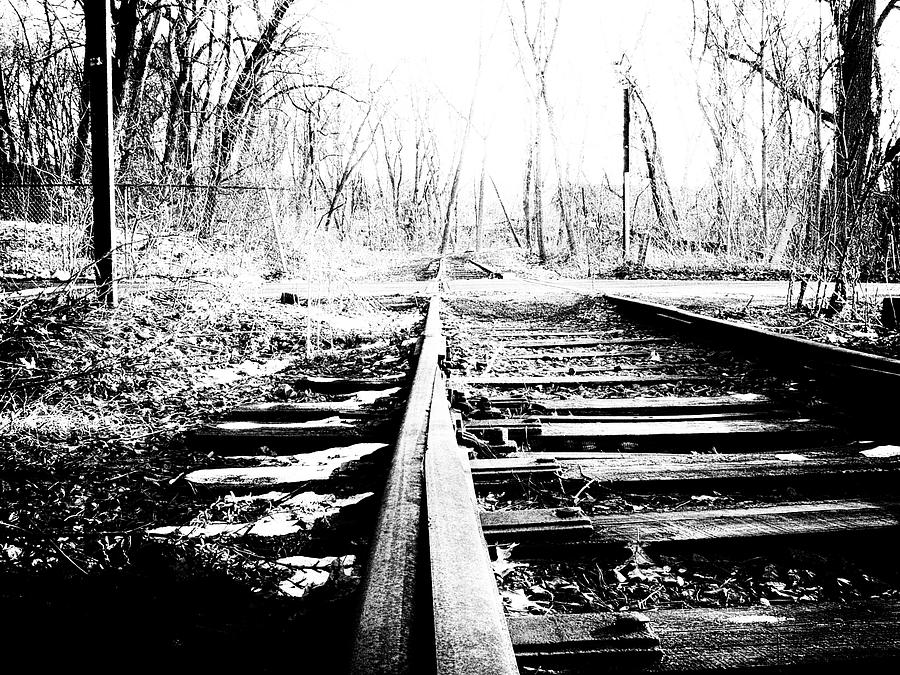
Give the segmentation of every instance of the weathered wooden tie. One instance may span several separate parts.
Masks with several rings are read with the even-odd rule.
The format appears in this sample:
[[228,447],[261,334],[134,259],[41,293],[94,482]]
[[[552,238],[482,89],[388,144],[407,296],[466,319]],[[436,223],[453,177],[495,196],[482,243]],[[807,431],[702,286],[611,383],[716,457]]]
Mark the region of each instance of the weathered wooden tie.
[[861,480],[894,480],[900,468],[900,456],[886,457],[868,457],[860,453],[859,449],[814,449],[783,452],[679,454],[649,453],[596,453],[569,455],[561,455],[562,476],[571,479],[591,479],[604,483],[628,483],[635,484],[691,482],[773,481],[838,478]]
[[[581,360],[585,359],[598,360],[612,358],[649,358],[654,352],[650,350],[613,351],[607,350],[571,350],[567,351],[545,352],[526,352],[522,353],[512,352],[504,352],[504,359],[508,361],[565,360]],[[680,349],[676,351],[670,348],[663,352],[668,355],[683,355],[690,352],[686,349]]]
[[766,607],[663,610],[652,613],[653,629],[659,638],[665,654],[664,661],[650,670],[657,673],[720,672],[731,669],[737,672],[759,671],[776,672],[846,672],[849,665],[858,664],[876,668],[873,672],[889,672],[900,657],[900,601],[884,599],[867,599],[863,601],[844,603],[823,602],[794,604]]
[[841,432],[838,428],[804,419],[788,420],[728,419],[724,420],[682,421],[564,423],[543,423],[539,432],[528,438],[532,449],[562,448],[630,450],[656,448],[677,448],[731,450],[746,448],[783,447],[791,445],[814,445],[840,436]]
[[566,338],[570,337],[579,338],[599,338],[604,335],[619,334],[623,332],[621,329],[601,330],[579,330],[563,331],[550,328],[546,330],[538,328],[525,328],[516,330],[511,329],[491,330],[484,331],[488,337],[494,337],[502,339],[517,339],[530,338],[533,336],[540,336],[543,338]]
[[226,418],[233,421],[274,422],[298,422],[324,419],[336,416],[343,418],[363,418],[372,415],[371,407],[356,403],[344,401],[330,402],[272,402],[248,404],[234,407],[225,414]]
[[493,544],[513,541],[518,542],[552,540],[583,540],[590,536],[593,530],[591,520],[578,508],[565,507],[561,508],[481,512],[481,525],[486,541]]
[[631,613],[580,613],[574,614],[525,615],[509,614],[508,619],[509,628],[517,658],[521,663],[536,666],[557,664],[570,667],[611,667],[640,666],[658,662],[662,656],[659,638],[653,630],[648,619],[642,615]]
[[509,348],[528,349],[595,347],[605,345],[628,345],[661,344],[672,343],[672,338],[653,337],[655,338],[578,338],[568,340],[527,340],[504,342],[503,346]]
[[497,459],[470,460],[470,467],[473,480],[477,483],[495,481],[512,478],[525,478],[537,476],[554,476],[562,469],[560,464],[554,457],[542,456],[534,458],[524,457]]
[[209,469],[193,471],[185,475],[185,480],[195,487],[213,490],[243,491],[256,490],[271,490],[294,487],[307,482],[329,479],[337,470],[351,462],[357,461],[389,446],[379,443],[363,443],[345,447],[331,448],[296,456],[291,464],[278,466],[259,466]]
[[570,397],[563,399],[535,398],[491,398],[491,406],[500,409],[518,409],[525,407],[536,413],[551,412],[579,415],[669,415],[737,411],[770,410],[774,408],[774,403],[769,397],[753,394],[703,397],[670,397],[596,398]]
[[204,522],[196,524],[157,527],[146,531],[147,535],[154,538],[173,539],[200,539],[250,537],[269,539],[293,535],[307,530],[322,519],[334,517],[344,508],[355,505],[373,496],[373,493],[362,493],[344,498],[333,495],[303,492],[295,494],[278,495],[280,500],[276,508],[268,511],[260,518],[244,523],[236,522]]
[[294,381],[292,385],[295,389],[327,394],[350,394],[357,391],[370,390],[382,390],[401,386],[407,383],[408,379],[405,373],[381,377],[363,378],[345,378],[310,376],[303,376]]
[[793,537],[804,535],[831,535],[896,529],[900,524],[898,517],[882,506],[866,502],[850,501],[823,501],[817,502],[744,508],[648,513],[644,512],[595,516],[591,520],[595,531],[593,542],[624,544],[639,542],[643,545],[678,542],[784,536]]
[[335,446],[366,442],[382,442],[388,433],[382,425],[361,425],[335,418],[324,420],[314,420],[306,422],[266,422],[234,421],[208,426],[194,433],[193,441],[220,454],[247,454],[248,448],[253,447],[259,448],[264,446],[276,452],[290,453],[309,452]]
[[752,410],[747,411],[699,412],[693,414],[625,415],[589,415],[561,414],[557,415],[541,414],[491,419],[467,419],[462,423],[466,430],[475,433],[494,428],[513,428],[531,427],[538,431],[542,425],[570,424],[680,422],[743,420],[763,420],[775,415],[785,418],[785,412],[773,409],[772,411]]
[[458,389],[469,386],[504,388],[527,387],[563,386],[569,387],[590,386],[648,385],[706,382],[721,379],[707,376],[578,376],[551,375],[547,376],[478,376],[454,377],[451,381],[451,388]]

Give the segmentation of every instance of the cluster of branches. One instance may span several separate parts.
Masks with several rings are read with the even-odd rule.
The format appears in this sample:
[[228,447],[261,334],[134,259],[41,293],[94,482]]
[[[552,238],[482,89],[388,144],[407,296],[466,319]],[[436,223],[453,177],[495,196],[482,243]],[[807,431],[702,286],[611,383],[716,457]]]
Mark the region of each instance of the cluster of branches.
[[[181,215],[180,222],[204,235],[214,234],[223,218],[234,217],[234,200],[225,202],[221,188],[252,183],[291,188],[292,208],[316,227],[346,232],[352,223],[364,218],[367,232],[391,230],[402,240],[421,243],[456,218],[462,160],[461,151],[449,162],[442,160],[430,103],[424,97],[414,100],[407,115],[390,108],[387,82],[356,94],[350,77],[327,59],[328,44],[307,28],[312,23],[297,0],[179,0],[110,0],[113,14],[113,106],[117,144],[117,169],[119,182],[165,188],[142,192],[144,209],[152,210],[167,199]],[[40,0],[24,10],[16,2],[0,25],[6,39],[0,45],[0,184],[84,183],[90,173],[90,101],[84,49],[84,1]]]
[[[297,208],[317,227],[345,232],[362,221],[368,233],[392,231],[409,243],[440,242],[441,252],[457,243],[466,146],[474,126],[475,91],[455,151],[442,156],[429,101],[417,98],[404,114],[391,104],[388,83],[352,95],[349,77],[321,66],[326,48],[297,0],[109,0],[113,9],[113,98],[120,180],[189,189],[193,198],[180,202],[187,220],[203,234],[214,234],[225,207],[220,187],[242,183],[277,183],[290,188]],[[657,239],[673,242],[691,237],[770,262],[790,256],[824,276],[849,281],[876,268],[900,270],[900,114],[886,99],[879,57],[880,35],[900,8],[900,0],[794,0],[695,0],[699,101],[714,148],[708,189],[702,195],[678,195],[669,186],[654,118],[653,95],[625,65],[622,69],[643,151],[644,186],[635,200],[646,204],[647,226]],[[0,183],[83,182],[90,169],[88,85],[83,41],[85,0],[39,0],[27,4],[9,1],[0,18]],[[597,243],[615,232],[616,189],[571,179],[548,76],[560,25],[560,1],[507,0],[505,12],[532,119],[525,146],[521,201],[504,200],[483,159],[472,192],[475,248],[481,245],[488,200],[499,206],[501,231],[545,261],[553,248],[547,224],[554,212],[559,225],[556,249],[566,255],[577,254],[593,231]],[[707,213],[698,233],[685,234],[694,219],[679,211],[705,200]]]
[[[307,31],[308,19],[296,0],[184,0],[174,3],[151,0],[111,0],[113,18],[113,96],[119,180],[198,188],[191,209],[195,225],[207,233],[216,225],[219,186],[233,183],[285,181],[282,167],[286,154],[293,156],[291,180],[306,201],[326,204],[324,222],[330,222],[355,168],[374,136],[373,105],[347,93],[344,74],[324,73],[316,64],[324,47],[319,37]],[[0,175],[5,183],[82,182],[90,170],[89,124],[89,82],[86,76],[83,3],[43,0],[24,7],[11,2],[0,48]],[[356,134],[348,138],[347,129],[355,124]]]
[[[766,0],[706,0],[695,18],[701,56],[710,75],[706,89],[697,90],[716,152],[712,175],[714,205],[713,228],[716,237],[727,246],[741,245],[754,248],[769,261],[791,252],[797,262],[845,285],[861,275],[886,275],[899,269],[896,246],[900,228],[898,213],[900,138],[896,124],[900,111],[886,104],[878,52],[879,37],[885,24],[900,6],[898,0],[831,0],[791,8],[797,16],[789,17],[786,6]],[[750,106],[751,86],[759,92],[759,143],[749,142],[743,120]],[[756,228],[738,227],[749,220]],[[740,189],[750,181],[751,191]],[[756,145],[760,155],[751,156]]]

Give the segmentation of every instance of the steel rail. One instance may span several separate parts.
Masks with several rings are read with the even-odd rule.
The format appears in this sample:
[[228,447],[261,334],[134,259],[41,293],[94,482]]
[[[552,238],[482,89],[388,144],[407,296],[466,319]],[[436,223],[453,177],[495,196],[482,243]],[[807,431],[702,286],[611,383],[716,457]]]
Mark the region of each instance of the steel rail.
[[441,675],[519,675],[513,646],[480,521],[467,450],[458,445],[448,404],[443,374],[439,374],[435,382],[429,422],[428,443],[425,459],[425,476],[434,624],[436,674]]
[[422,673],[423,665],[419,659],[423,643],[431,640],[427,634],[430,621],[417,610],[423,604],[419,591],[421,569],[426,562],[422,559],[425,439],[439,361],[446,349],[440,321],[440,299],[435,295],[430,302],[415,373],[394,451],[361,593],[361,604],[351,659],[351,673],[358,675]]
[[518,675],[515,656],[477,510],[474,488],[466,450],[458,445],[450,413],[445,379],[438,366],[447,346],[441,332],[439,296],[431,298],[417,365],[386,486],[362,591],[362,599],[351,662],[351,672],[357,675],[435,672],[439,675]]
[[484,265],[471,258],[466,259],[474,266],[480,269],[484,272],[488,274],[490,279],[503,279],[503,274]]
[[897,385],[900,381],[900,360],[880,356],[788,335],[783,335],[747,324],[723,320],[652,302],[621,296],[606,294],[605,298],[622,311],[629,312],[638,317],[657,321],[661,318],[671,321],[673,328],[682,328],[717,339],[727,339],[730,347],[747,349],[772,360],[795,364],[799,362],[827,366],[831,369],[839,369],[842,375],[853,375],[864,378],[876,378]]

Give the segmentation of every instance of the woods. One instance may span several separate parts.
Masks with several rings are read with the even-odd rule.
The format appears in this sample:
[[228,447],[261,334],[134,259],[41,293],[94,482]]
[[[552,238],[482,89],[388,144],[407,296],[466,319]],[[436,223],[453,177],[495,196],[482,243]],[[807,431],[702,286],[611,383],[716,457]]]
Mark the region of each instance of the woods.
[[[883,49],[883,36],[897,21],[897,1],[849,0],[783,5],[766,0],[708,0],[694,4],[689,60],[696,73],[694,101],[708,174],[686,178],[672,161],[667,102],[637,48],[623,51],[616,67],[620,82],[631,91],[631,234],[637,244],[626,259],[622,254],[619,170],[585,171],[585,141],[570,121],[580,110],[553,88],[555,79],[565,86],[564,63],[554,59],[569,12],[557,1],[500,3],[479,71],[504,52],[518,72],[517,95],[527,116],[515,154],[503,153],[503,171],[496,168],[489,96],[474,78],[465,105],[457,107],[438,90],[424,89],[407,96],[391,75],[364,82],[338,58],[333,42],[300,0],[153,3],[148,0],[113,1],[114,43],[112,90],[116,132],[117,207],[125,223],[124,247],[152,246],[161,234],[182,234],[223,245],[250,245],[278,268],[286,246],[312,232],[332,232],[337,239],[373,248],[458,249],[514,246],[544,263],[554,261],[583,271],[590,261],[660,264],[718,252],[733,263],[780,266],[824,281],[893,278],[900,266],[896,242],[900,164],[900,114],[896,101],[897,65]],[[3,15],[4,39],[0,47],[0,210],[5,219],[63,225],[71,232],[87,231],[87,182],[91,167],[83,8],[56,0],[11,4]],[[617,123],[601,132],[614,143]]]
[[[880,204],[891,201],[892,175],[887,169],[898,155],[897,105],[883,96],[883,69],[877,57],[881,29],[898,7],[896,2],[877,3],[873,0],[833,0],[803,13],[808,20],[800,45],[792,44],[786,17],[761,2],[762,18],[756,31],[738,5],[710,1],[706,3],[703,50],[712,54],[718,90],[704,105],[704,113],[715,138],[719,170],[734,160],[727,147],[739,131],[722,99],[732,90],[727,75],[733,64],[758,77],[760,95],[772,88],[771,112],[778,114],[768,135],[765,122],[770,113],[763,98],[760,153],[763,167],[758,190],[762,242],[771,260],[789,251],[823,278],[845,285],[860,278],[888,278],[897,269],[896,222],[884,217]],[[721,227],[727,212],[723,185],[717,184],[717,212]],[[781,217],[771,232],[766,217],[771,210]],[[741,43],[735,44],[726,37],[730,31],[741,36]],[[775,185],[774,195],[766,196],[766,184]],[[767,150],[775,162],[765,163]]]
[[[874,552],[898,526],[900,446],[888,412],[900,364],[900,0],[456,0],[0,0],[0,583],[9,661],[72,664],[86,655],[101,673],[136,659],[176,671],[280,673],[288,661],[314,672],[495,672],[500,661],[525,672],[784,669],[887,662],[900,653],[900,576]],[[479,588],[460,569],[477,549]]]

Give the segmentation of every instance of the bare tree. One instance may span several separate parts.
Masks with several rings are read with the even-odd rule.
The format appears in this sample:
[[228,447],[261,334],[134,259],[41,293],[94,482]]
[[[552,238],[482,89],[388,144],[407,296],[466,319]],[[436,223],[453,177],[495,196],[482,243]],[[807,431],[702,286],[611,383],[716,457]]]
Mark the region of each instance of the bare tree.
[[[812,115],[816,129],[823,124],[828,126],[833,143],[832,162],[823,198],[824,207],[820,212],[816,234],[823,273],[839,280],[841,288],[846,286],[850,262],[859,257],[857,249],[868,245],[876,215],[875,195],[888,166],[900,153],[900,142],[881,143],[878,137],[881,112],[878,93],[879,71],[877,48],[879,31],[900,4],[894,0],[883,3],[879,13],[876,0],[829,0],[830,18],[833,42],[818,49],[818,64],[830,51],[835,64],[833,68],[819,68],[830,74],[835,107],[833,111],[823,110],[821,102],[821,78],[812,78],[817,90],[810,93],[803,82],[784,69],[767,66],[761,50],[745,39],[743,45],[729,44],[724,48],[728,58],[750,68],[783,95],[798,103]],[[715,13],[718,6],[717,0],[707,0],[707,9]]]
[[193,68],[195,57],[193,45],[198,26],[202,18],[203,8],[198,12],[196,0],[189,0],[169,9],[169,20],[171,27],[169,34],[169,51],[175,77],[170,90],[163,161],[163,167],[168,172],[176,165],[188,181],[193,181],[192,131],[194,88]]
[[399,222],[402,196],[403,172],[403,151],[404,147],[402,135],[395,120],[392,131],[390,143],[387,138],[386,125],[382,124],[380,128],[380,135],[382,143],[382,158],[388,184],[388,195],[391,215],[395,222]]
[[532,147],[533,140],[529,139],[524,179],[523,198],[523,217],[525,229],[525,233],[526,247],[529,253],[533,253],[532,240],[533,242],[532,231],[531,205],[532,203],[532,185],[533,163],[534,155]]
[[482,246],[484,211],[484,192],[485,180],[486,158],[482,158],[482,163],[480,177],[476,191],[475,212],[475,250],[476,254],[480,252]]
[[345,191],[360,164],[374,144],[381,127],[384,113],[376,110],[374,102],[370,100],[357,127],[353,132],[352,138],[335,171],[326,208],[319,220],[324,229],[328,230],[338,209],[346,205]]
[[449,193],[446,205],[439,252],[442,256],[447,253],[451,242],[451,221],[457,201],[461,172],[471,130],[482,65],[481,55],[479,51],[479,56],[475,80],[471,99],[467,114],[464,119],[464,129],[449,187]]
[[665,171],[653,120],[642,93],[633,76],[626,70],[623,76],[631,90],[633,98],[639,105],[635,115],[640,130],[650,188],[654,207],[662,236],[667,238],[680,237],[679,219]]
[[543,230],[543,208],[542,204],[543,182],[541,167],[543,120],[540,109],[545,113],[553,151],[554,166],[557,176],[556,194],[560,207],[560,218],[566,237],[569,254],[575,254],[577,247],[577,236],[565,205],[563,173],[553,108],[548,93],[548,80],[547,73],[555,44],[559,26],[561,4],[557,4],[556,11],[548,17],[546,0],[540,3],[537,16],[532,26],[526,0],[521,0],[520,11],[514,12],[508,4],[507,11],[518,56],[518,64],[530,92],[534,109],[534,135],[531,162],[533,166],[534,208],[534,232],[541,260],[547,260]]
[[506,223],[517,247],[521,248],[522,244],[502,199],[500,192],[492,176],[491,179],[491,183],[493,187],[503,214]]

